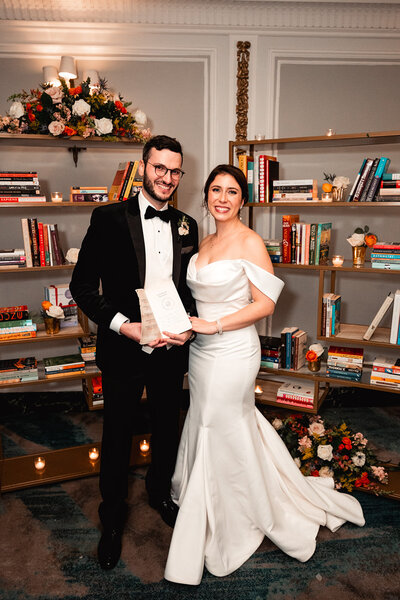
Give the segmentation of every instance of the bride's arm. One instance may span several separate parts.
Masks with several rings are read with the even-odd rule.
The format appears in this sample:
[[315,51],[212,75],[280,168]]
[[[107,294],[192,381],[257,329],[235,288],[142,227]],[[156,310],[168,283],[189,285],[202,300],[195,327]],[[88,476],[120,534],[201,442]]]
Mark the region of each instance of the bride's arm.
[[[215,321],[210,322],[196,317],[191,318],[192,326],[194,332],[204,334],[214,334],[220,331],[232,331],[247,327],[267,316],[273,314],[275,307],[275,303],[250,282],[251,291],[253,302],[234,313],[222,317],[219,322]],[[269,273],[273,274],[273,267],[263,241],[256,233],[247,237],[243,249],[243,258],[255,264]]]

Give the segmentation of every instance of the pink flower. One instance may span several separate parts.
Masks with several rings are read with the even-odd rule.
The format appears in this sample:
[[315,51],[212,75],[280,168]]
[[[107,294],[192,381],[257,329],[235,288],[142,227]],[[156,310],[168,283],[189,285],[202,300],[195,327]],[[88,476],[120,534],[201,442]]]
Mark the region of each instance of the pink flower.
[[365,446],[367,445],[368,441],[363,435],[361,432],[357,433],[353,436],[354,440],[360,444],[360,445]]
[[312,443],[311,439],[307,436],[302,437],[304,438],[299,439],[299,448],[311,448],[312,444]]
[[63,97],[63,93],[61,88],[59,87],[50,87],[43,92],[47,94],[52,98],[53,104],[55,104],[60,103]]
[[49,124],[48,128],[50,133],[55,136],[61,135],[64,131],[65,127],[63,123],[59,121],[53,121]]
[[325,429],[323,423],[321,422],[314,422],[312,423],[311,423],[308,430],[311,436],[312,435],[317,436],[321,436],[325,433]]

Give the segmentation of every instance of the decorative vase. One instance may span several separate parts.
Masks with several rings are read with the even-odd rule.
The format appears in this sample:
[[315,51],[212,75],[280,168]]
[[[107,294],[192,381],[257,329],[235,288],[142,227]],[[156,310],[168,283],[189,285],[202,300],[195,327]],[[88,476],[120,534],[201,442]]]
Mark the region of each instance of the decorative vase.
[[44,316],[44,321],[46,334],[50,335],[54,335],[60,332],[60,320],[56,318],[47,316],[45,318]]
[[318,358],[314,361],[307,361],[307,365],[309,370],[313,372],[317,372],[320,370],[321,366],[321,360],[322,359]]
[[344,189],[343,187],[337,188],[338,187],[333,187],[332,189],[333,201],[340,202],[344,201],[343,200],[344,194]]
[[359,267],[364,265],[365,259],[366,250],[366,246],[354,246],[352,247],[353,257],[353,266],[355,267]]

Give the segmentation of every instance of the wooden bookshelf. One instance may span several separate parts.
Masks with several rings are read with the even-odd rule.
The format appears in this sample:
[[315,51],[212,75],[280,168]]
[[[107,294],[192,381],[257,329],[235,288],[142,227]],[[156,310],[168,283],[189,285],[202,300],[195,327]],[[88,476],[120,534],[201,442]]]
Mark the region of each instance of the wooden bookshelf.
[[[316,339],[338,345],[351,345],[381,348],[389,348],[398,353],[399,345],[390,343],[390,328],[377,328],[371,340],[364,340],[363,336],[369,324],[361,324],[341,323],[340,332],[334,336],[324,336],[322,330],[322,299],[325,292],[335,292],[337,280],[341,273],[349,273],[355,277],[368,276],[399,278],[400,271],[376,269],[368,262],[359,267],[354,267],[351,260],[345,260],[342,266],[336,267],[330,263],[323,265],[308,265],[272,263],[276,272],[287,270],[318,272],[319,279],[318,292],[318,306],[316,324]],[[282,150],[302,151],[312,149],[328,150],[333,148],[339,150],[348,147],[359,147],[363,156],[370,151],[366,147],[400,143],[400,130],[367,132],[319,136],[272,138],[257,140],[229,141],[229,163],[235,165],[238,154],[245,153],[253,155],[256,160],[257,153],[262,150],[275,156]],[[273,216],[280,209],[284,211],[290,208],[313,210],[350,209],[354,211],[381,209],[376,215],[387,209],[392,209],[392,213],[400,206],[400,202],[345,202],[327,202],[320,200],[292,202],[247,203],[249,214],[249,226],[253,228],[254,216],[261,209],[269,210],[274,209]],[[276,377],[288,377],[313,381],[316,386],[336,386],[357,387],[400,394],[400,390],[395,390],[385,386],[370,384],[370,367],[364,367],[361,381],[357,382],[345,379],[334,379],[327,377],[325,367],[319,373],[313,373],[304,368],[297,371],[282,369],[269,369],[261,366],[260,372],[267,380]],[[275,406],[283,407],[276,400],[277,383],[272,380],[270,391],[264,384],[262,402]],[[325,396],[318,387],[318,403],[322,402]],[[293,407],[292,410],[303,411],[302,407]],[[349,259],[352,253],[349,245]]]

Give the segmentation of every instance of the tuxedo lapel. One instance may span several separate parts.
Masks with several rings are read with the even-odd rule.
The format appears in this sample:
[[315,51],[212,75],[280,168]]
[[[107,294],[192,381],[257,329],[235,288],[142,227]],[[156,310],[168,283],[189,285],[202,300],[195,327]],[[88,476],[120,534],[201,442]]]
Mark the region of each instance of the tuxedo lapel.
[[138,196],[136,196],[127,201],[126,216],[130,233],[130,234],[137,258],[141,287],[144,287],[146,263],[144,239],[138,201]]
[[180,278],[181,264],[182,240],[178,233],[177,215],[170,206],[169,209],[171,216],[171,226],[173,245],[173,280],[176,287],[178,288]]

